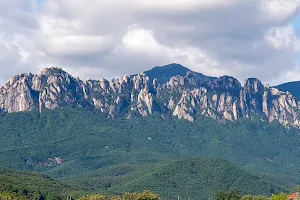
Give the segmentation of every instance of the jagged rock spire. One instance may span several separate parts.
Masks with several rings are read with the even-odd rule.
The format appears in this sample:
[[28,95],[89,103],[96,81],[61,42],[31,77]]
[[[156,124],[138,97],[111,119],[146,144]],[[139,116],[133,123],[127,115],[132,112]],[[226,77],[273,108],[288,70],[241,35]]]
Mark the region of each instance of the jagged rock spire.
[[[284,125],[291,125],[300,128],[299,105],[293,96],[287,92],[282,92],[277,89],[264,85],[261,81],[255,78],[247,79],[242,87],[238,80],[233,77],[227,76],[223,76],[219,78],[208,77],[196,72],[187,71],[185,76],[177,75],[170,77],[168,81],[159,81],[154,77],[149,78],[146,73],[141,73],[134,76],[126,76],[116,79],[108,80],[104,79],[83,81],[74,77],[61,69],[56,67],[44,68],[39,74],[19,74],[11,77],[0,89],[0,109],[4,112],[14,112],[38,110],[41,112],[45,109],[53,109],[64,106],[88,107],[98,109],[109,117],[113,118],[119,116],[132,117],[136,115],[141,116],[148,116],[156,112],[163,114],[172,113],[173,116],[182,119],[186,119],[192,122],[199,114],[218,120],[236,120],[242,118],[249,118],[253,116],[261,116],[266,118],[270,121],[277,120]],[[167,71],[159,69],[165,73]],[[151,74],[156,74],[152,70]],[[164,79],[166,76],[161,75]]]

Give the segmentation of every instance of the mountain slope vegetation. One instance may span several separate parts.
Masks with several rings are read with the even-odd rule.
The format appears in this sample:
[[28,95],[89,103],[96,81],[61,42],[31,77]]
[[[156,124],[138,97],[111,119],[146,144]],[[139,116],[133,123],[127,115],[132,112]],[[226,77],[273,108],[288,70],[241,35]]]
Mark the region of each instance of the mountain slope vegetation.
[[[190,165],[195,165],[190,171],[199,170],[197,166],[207,169],[206,173],[218,173],[218,164],[225,165],[219,161],[207,161],[207,166],[202,166],[202,161],[192,160],[200,157],[226,159],[255,174],[250,175],[243,171],[242,175],[232,176],[231,172],[239,172],[236,168],[230,166],[226,173],[236,179],[236,184],[227,185],[227,181],[216,184],[210,189],[198,190],[209,196],[217,189],[230,189],[236,186],[243,186],[242,182],[253,188],[261,184],[269,187],[259,191],[264,194],[269,194],[273,191],[293,189],[299,182],[300,178],[298,174],[299,158],[299,130],[295,128],[286,128],[277,122],[270,123],[262,118],[254,118],[250,120],[239,120],[235,122],[220,123],[214,120],[200,116],[192,123],[185,120],[179,120],[169,116],[162,117],[158,114],[144,118],[140,117],[129,119],[122,118],[110,119],[98,111],[72,108],[64,108],[52,110],[45,110],[41,113],[34,112],[0,113],[0,138],[0,165],[15,169],[31,170],[43,172],[51,177],[72,185],[83,187],[92,191],[121,193],[127,191],[150,189],[156,192],[166,191],[165,195],[175,195],[178,188],[171,188],[165,187],[165,181],[174,181],[174,176],[179,179],[188,178],[177,187],[183,187],[181,195],[190,190],[183,184],[200,182],[204,184],[207,177],[200,175],[196,179],[188,173],[184,175],[184,169],[188,169]],[[156,179],[155,172],[168,174],[164,179]],[[255,191],[242,188],[239,189],[250,193]],[[152,183],[163,186],[159,188],[152,187]],[[163,170],[175,168],[174,172]],[[56,162],[55,158],[59,158],[61,162]],[[197,194],[190,191],[192,197]],[[211,163],[217,162],[215,168]]]
[[74,187],[71,187],[56,181],[48,177],[48,176],[37,173],[22,171],[15,171],[3,168],[0,168],[0,194],[4,196],[7,195],[15,199],[64,199],[68,196],[77,196],[81,193],[79,189]]
[[[198,159],[190,158],[188,159],[184,159],[152,165],[147,167],[139,168],[132,173],[123,174],[118,171],[119,175],[112,176],[102,179],[102,183],[89,181],[95,174],[91,175],[83,174],[88,177],[83,183],[85,185],[89,185],[89,187],[102,188],[105,184],[111,186],[106,190],[121,193],[125,191],[142,191],[146,188],[156,193],[160,194],[161,197],[168,199],[175,199],[179,196],[185,199],[191,198],[196,199],[213,199],[216,192],[224,190],[232,190],[236,189],[240,190],[242,194],[251,194],[268,195],[282,191],[288,191],[288,189],[268,181],[263,178],[240,169],[227,161],[218,159]],[[113,171],[116,173],[116,167]],[[122,168],[119,165],[119,170]],[[125,165],[123,169],[126,170]]]

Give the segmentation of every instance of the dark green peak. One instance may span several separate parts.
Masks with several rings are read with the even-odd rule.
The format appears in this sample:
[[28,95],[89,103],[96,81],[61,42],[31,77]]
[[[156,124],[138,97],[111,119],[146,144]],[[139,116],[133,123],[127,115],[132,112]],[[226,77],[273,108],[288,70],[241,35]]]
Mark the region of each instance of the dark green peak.
[[152,70],[145,71],[145,73],[149,78],[151,83],[156,77],[158,85],[159,84],[164,84],[169,81],[172,77],[177,76],[181,76],[190,79],[197,79],[197,82],[206,82],[211,80],[215,78],[213,77],[209,77],[197,72],[195,72],[181,65],[176,63],[173,63],[168,65],[162,66],[158,66],[151,69]]
[[297,100],[298,101],[300,101],[300,81],[297,81],[293,82],[288,82],[277,86],[273,86],[276,88],[280,90],[281,91],[285,92],[287,91],[291,93]]
[[154,71],[161,72],[170,72],[175,75],[177,75],[184,76],[188,71],[192,71],[191,70],[187,68],[180,64],[175,63],[171,63],[173,64],[169,64],[164,66],[157,66],[152,69],[146,72],[151,72],[149,71],[156,72]]
[[174,63],[172,64],[171,64],[163,66],[158,66],[151,69],[152,70],[145,71],[145,73],[149,78],[151,83],[153,80],[153,79],[157,78],[158,85],[159,84],[163,84],[170,80],[171,77],[179,75],[180,76],[185,76],[190,70],[187,68],[179,64]]

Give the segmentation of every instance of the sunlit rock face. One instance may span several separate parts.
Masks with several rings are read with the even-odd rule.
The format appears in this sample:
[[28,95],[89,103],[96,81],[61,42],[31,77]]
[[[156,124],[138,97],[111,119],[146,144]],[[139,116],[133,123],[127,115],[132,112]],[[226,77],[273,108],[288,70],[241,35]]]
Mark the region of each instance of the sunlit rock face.
[[[41,112],[45,109],[54,109],[65,106],[69,106],[82,108],[86,107],[99,110],[109,117],[114,118],[120,116],[124,116],[128,118],[135,116],[141,116],[146,117],[155,113],[162,114],[168,114],[179,119],[185,119],[193,122],[198,115],[203,115],[218,120],[223,121],[228,120],[233,121],[242,118],[250,118],[254,116],[262,116],[271,121],[277,120],[283,125],[291,125],[296,127],[300,127],[299,113],[299,104],[289,92],[283,92],[264,84],[259,80],[255,78],[250,78],[246,80],[243,86],[238,80],[233,77],[227,76],[217,77],[209,77],[202,74],[190,71],[185,68],[177,75],[169,76],[161,74],[157,77],[151,76],[144,72],[133,76],[124,76],[118,79],[106,80],[107,79],[93,80],[89,79],[84,81],[76,78],[59,68],[53,67],[44,69],[38,74],[19,74],[11,77],[0,89],[0,108],[2,112],[12,112],[31,111],[36,110]],[[180,71],[180,66],[177,65],[175,70]],[[168,66],[168,70],[172,70],[172,67]],[[158,70],[157,67],[152,70]],[[167,73],[165,69],[163,73]]]

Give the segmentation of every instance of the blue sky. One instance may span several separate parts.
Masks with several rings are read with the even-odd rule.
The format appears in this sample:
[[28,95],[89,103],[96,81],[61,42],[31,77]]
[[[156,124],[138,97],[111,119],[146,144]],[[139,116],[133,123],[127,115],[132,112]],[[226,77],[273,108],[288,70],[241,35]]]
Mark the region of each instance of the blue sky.
[[[300,36],[300,15],[299,15],[295,17],[290,23],[295,29],[296,35],[299,36]],[[300,66],[300,53],[297,53],[297,59],[296,57],[297,61],[297,62]]]
[[39,4],[41,4],[45,3],[46,0],[37,0],[38,5]]
[[299,15],[295,17],[296,18],[291,21],[291,25],[295,28],[297,35],[300,35],[300,16]]

